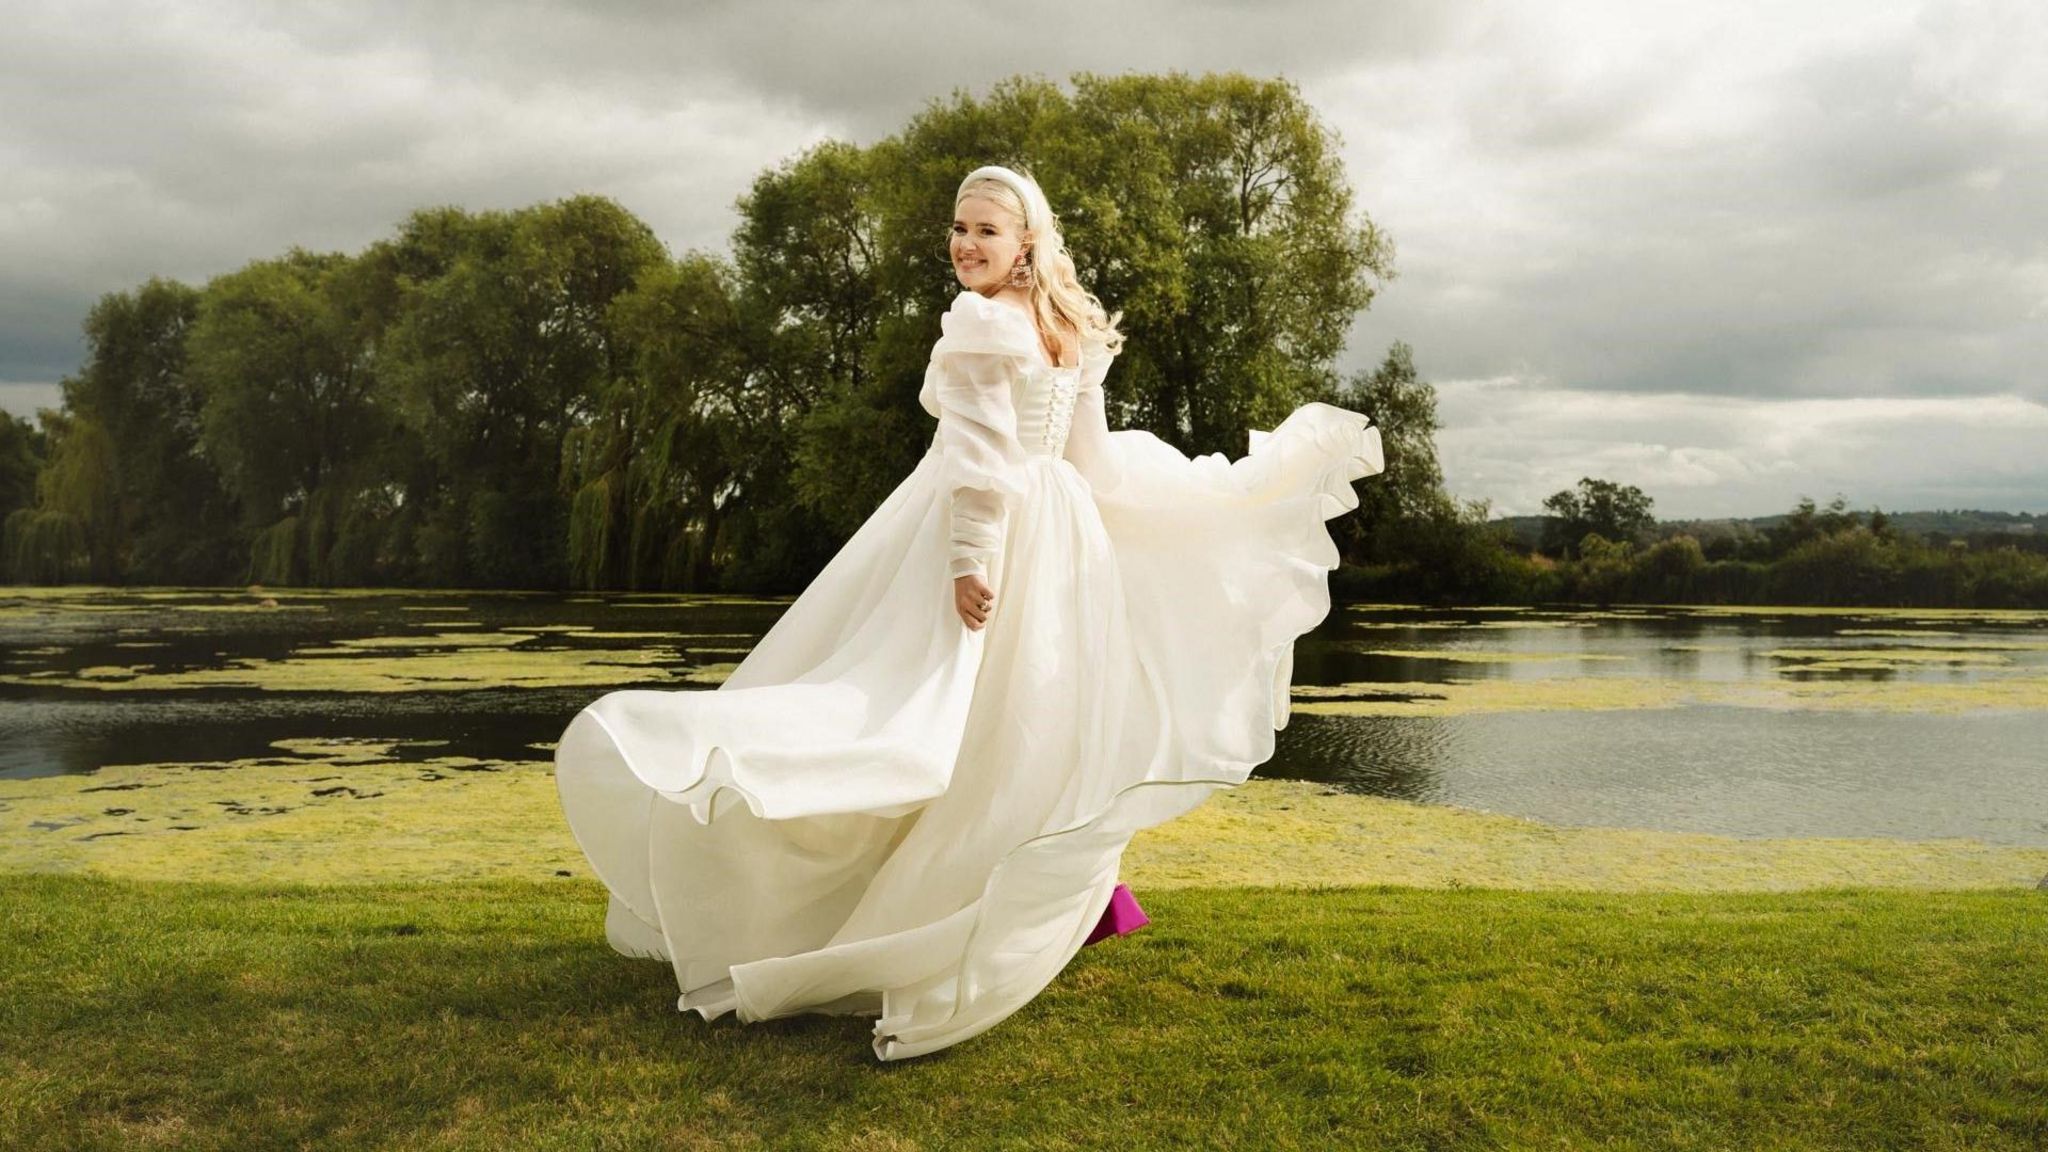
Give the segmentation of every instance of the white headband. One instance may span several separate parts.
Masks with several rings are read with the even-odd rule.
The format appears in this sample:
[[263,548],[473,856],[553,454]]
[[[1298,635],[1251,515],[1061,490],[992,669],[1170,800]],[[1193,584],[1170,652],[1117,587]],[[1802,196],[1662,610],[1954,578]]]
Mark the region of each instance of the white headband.
[[1025,207],[1027,228],[1033,235],[1033,263],[1047,267],[1061,248],[1060,238],[1052,225],[1052,213],[1048,201],[1035,181],[1009,168],[998,165],[988,165],[976,169],[963,180],[956,194],[956,203],[970,185],[980,180],[993,179],[1004,183],[1017,192]]

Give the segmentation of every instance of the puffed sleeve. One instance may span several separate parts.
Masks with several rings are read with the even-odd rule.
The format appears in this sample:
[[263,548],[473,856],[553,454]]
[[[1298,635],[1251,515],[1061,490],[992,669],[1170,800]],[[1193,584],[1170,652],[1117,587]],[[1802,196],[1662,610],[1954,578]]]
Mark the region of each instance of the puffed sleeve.
[[946,489],[952,494],[952,527],[949,578],[972,573],[987,578],[1004,538],[1010,504],[1023,493],[1026,455],[1017,438],[1012,386],[1031,354],[1036,337],[1030,320],[1021,310],[991,300],[971,290],[960,293],[941,320],[942,334],[933,349],[919,400],[927,412],[937,418]]
[[1102,494],[1114,490],[1121,482],[1123,475],[1121,458],[1107,425],[1103,383],[1114,356],[1098,343],[1083,343],[1082,366],[1064,455],[1089,484],[1093,493]]

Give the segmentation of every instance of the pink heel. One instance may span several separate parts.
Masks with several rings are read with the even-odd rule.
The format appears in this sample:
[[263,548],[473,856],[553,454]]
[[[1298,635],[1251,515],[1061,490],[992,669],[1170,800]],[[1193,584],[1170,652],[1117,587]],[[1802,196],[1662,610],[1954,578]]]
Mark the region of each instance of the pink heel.
[[1119,883],[1115,888],[1111,898],[1099,922],[1084,942],[1084,946],[1108,937],[1125,935],[1149,923],[1149,919],[1136,900],[1127,884]]

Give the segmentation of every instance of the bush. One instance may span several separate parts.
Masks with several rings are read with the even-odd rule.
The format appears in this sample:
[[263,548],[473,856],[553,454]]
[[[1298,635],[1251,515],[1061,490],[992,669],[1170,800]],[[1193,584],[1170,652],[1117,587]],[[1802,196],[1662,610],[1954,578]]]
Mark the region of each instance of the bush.
[[1694,602],[1714,604],[1757,604],[1767,601],[1770,573],[1768,564],[1754,561],[1736,560],[1722,560],[1709,563],[1693,577]]
[[1973,605],[1984,607],[2022,607],[2048,604],[2048,559],[2008,547],[1986,551],[1962,553],[1957,563],[1961,571],[1963,598]]
[[1635,560],[1630,585],[1634,599],[1670,602],[1690,602],[1696,598],[1695,580],[1708,564],[1700,542],[1692,535],[1679,535],[1655,544]]
[[1825,605],[1884,605],[1897,603],[1897,550],[1860,525],[1841,532],[1812,539],[1797,546],[1771,567],[1771,595],[1780,602]]
[[1596,533],[1587,533],[1578,544],[1579,561],[1564,567],[1568,577],[1566,584],[1572,591],[1574,599],[1605,605],[1623,597],[1630,587],[1635,558],[1633,542],[1613,542]]

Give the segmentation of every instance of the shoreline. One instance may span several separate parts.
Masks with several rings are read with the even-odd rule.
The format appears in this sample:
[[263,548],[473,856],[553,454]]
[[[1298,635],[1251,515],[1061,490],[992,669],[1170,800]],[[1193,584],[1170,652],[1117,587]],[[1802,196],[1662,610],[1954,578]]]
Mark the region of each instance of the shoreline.
[[[120,765],[85,774],[0,781],[0,871],[198,882],[341,885],[447,880],[549,880],[592,876],[560,813],[550,761],[396,760],[377,742],[294,741],[287,757],[213,763]],[[1194,887],[1376,886],[1604,891],[1767,892],[1848,887],[1926,889],[2032,888],[2048,871],[2048,848],[1991,844],[1973,839],[1760,838],[1615,827],[1554,825],[1513,815],[1348,793],[1323,783],[1255,778],[1173,821],[1136,834],[1125,854],[1120,878],[1137,890]]]

